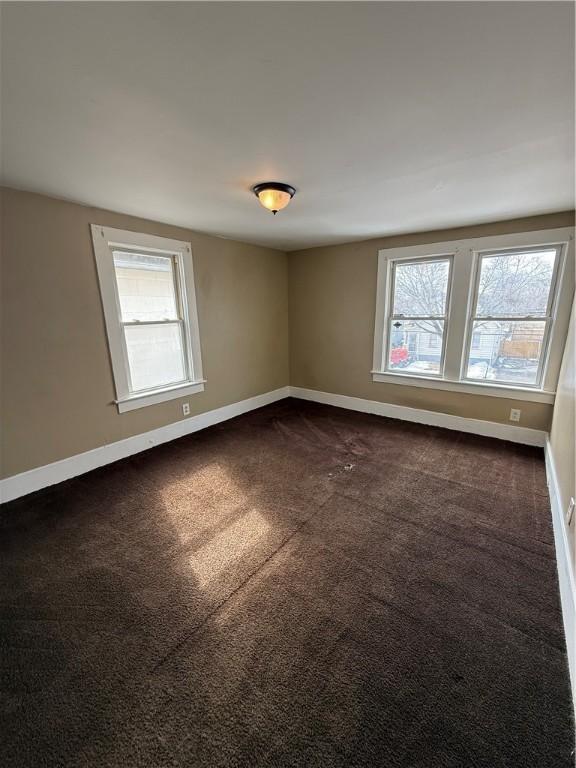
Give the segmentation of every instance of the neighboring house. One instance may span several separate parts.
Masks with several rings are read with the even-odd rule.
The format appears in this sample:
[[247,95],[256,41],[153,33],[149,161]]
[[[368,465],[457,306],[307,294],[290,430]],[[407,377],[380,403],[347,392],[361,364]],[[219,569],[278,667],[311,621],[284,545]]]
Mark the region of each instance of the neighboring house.
[[[491,365],[514,361],[518,362],[535,360],[539,357],[542,334],[541,329],[525,323],[493,323],[480,330],[472,332],[470,363],[487,362]],[[394,332],[392,340],[393,347],[407,347],[411,361],[439,361],[441,354],[442,340],[440,335],[423,330],[411,330],[406,332]]]

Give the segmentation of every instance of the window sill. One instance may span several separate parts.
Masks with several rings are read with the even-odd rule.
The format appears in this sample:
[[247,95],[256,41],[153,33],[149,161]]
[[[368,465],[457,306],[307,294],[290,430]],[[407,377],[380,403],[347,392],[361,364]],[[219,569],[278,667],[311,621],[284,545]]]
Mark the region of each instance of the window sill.
[[205,380],[191,382],[187,382],[174,387],[169,387],[137,394],[115,401],[119,412],[122,413],[186,396],[198,393],[204,390]]
[[428,388],[510,399],[534,402],[554,403],[556,393],[527,387],[498,384],[487,384],[479,382],[464,381],[454,381],[417,375],[376,371],[372,371],[372,378],[374,382],[389,383]]

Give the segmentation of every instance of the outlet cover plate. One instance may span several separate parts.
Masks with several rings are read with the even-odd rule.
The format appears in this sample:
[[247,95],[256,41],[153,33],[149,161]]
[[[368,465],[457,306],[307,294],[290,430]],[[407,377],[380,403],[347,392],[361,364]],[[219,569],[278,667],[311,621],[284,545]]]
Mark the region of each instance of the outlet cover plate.
[[575,505],[575,501],[574,497],[572,497],[569,502],[566,514],[566,521],[568,525],[570,525],[574,512]]

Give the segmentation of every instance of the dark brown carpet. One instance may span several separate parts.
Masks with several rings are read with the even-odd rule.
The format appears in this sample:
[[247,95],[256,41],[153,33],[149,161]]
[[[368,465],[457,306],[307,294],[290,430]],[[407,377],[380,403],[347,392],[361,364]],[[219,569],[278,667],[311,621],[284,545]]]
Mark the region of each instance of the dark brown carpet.
[[294,401],[287,400],[4,506],[1,515],[1,761],[3,766],[242,767],[253,766],[427,768],[567,768],[573,765],[573,724],[543,458],[539,449]]

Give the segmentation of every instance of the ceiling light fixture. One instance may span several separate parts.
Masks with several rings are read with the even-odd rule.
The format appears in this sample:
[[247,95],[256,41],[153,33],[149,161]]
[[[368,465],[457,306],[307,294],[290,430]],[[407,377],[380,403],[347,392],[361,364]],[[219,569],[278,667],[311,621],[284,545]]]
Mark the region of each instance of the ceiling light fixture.
[[254,186],[252,190],[259,200],[262,206],[274,214],[286,207],[296,192],[295,188],[287,184],[276,182],[264,182]]

